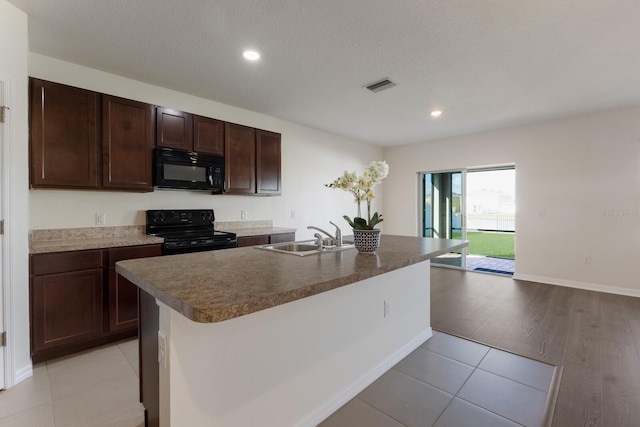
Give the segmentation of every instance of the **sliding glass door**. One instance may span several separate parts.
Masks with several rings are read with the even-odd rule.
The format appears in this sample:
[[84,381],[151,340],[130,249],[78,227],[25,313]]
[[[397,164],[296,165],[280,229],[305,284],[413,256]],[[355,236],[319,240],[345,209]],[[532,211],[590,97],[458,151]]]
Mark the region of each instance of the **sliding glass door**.
[[[464,220],[465,199],[464,201],[466,170],[454,170],[452,171],[445,171],[421,173],[423,203],[422,208],[422,235],[426,237],[450,239],[466,239],[466,232]],[[442,265],[466,269],[466,249],[443,255],[432,260],[432,264]]]

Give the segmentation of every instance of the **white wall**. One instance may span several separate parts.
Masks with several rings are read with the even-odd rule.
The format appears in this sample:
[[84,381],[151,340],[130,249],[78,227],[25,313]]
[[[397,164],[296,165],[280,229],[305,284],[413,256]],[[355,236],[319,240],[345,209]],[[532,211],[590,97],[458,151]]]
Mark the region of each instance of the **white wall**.
[[[164,412],[161,416],[168,416],[172,422],[161,419],[160,425],[187,426],[315,426],[350,400],[367,386],[431,337],[429,261],[424,261],[352,284],[230,320],[216,323],[198,323],[189,320],[174,310],[162,305],[160,311],[160,332],[168,338],[168,371],[160,368],[160,394]],[[383,301],[390,301],[392,308],[387,318],[383,314]]]
[[5,98],[11,109],[7,114],[6,124],[7,130],[6,139],[2,148],[2,214],[6,222],[3,250],[7,264],[3,266],[3,278],[5,289],[4,315],[8,341],[7,352],[6,386],[10,386],[31,375],[31,365],[29,352],[28,257],[28,181],[27,167],[28,153],[27,61],[28,55],[27,15],[4,0],[0,0],[0,80],[9,81],[10,86]]
[[[516,163],[516,278],[640,296],[640,286],[635,265],[640,255],[640,107],[636,107],[585,115],[514,128],[406,146],[384,149],[384,155],[390,166],[390,175],[383,184],[386,191],[383,209],[387,233],[418,236],[418,187],[417,172],[511,163]],[[591,264],[583,264],[583,255],[592,256]]]
[[[377,147],[298,125],[272,117],[136,81],[32,53],[29,58],[29,72],[31,76],[123,97],[178,109],[227,121],[282,133],[282,197],[216,196],[195,192],[158,190],[152,193],[141,194],[137,193],[82,191],[30,190],[30,225],[32,229],[79,227],[95,227],[95,212],[106,212],[107,225],[145,224],[143,210],[166,208],[214,208],[217,221],[239,221],[241,209],[248,211],[248,220],[272,219],[275,226],[298,228],[297,238],[312,237],[313,233],[305,229],[307,225],[314,225],[331,230],[328,221],[332,220],[348,230],[348,225],[341,219],[344,214],[353,216],[357,210],[351,197],[342,191],[328,189],[323,186],[342,174],[345,169],[361,170],[364,165],[381,158],[383,149]],[[295,210],[295,218],[291,218],[291,210]]]

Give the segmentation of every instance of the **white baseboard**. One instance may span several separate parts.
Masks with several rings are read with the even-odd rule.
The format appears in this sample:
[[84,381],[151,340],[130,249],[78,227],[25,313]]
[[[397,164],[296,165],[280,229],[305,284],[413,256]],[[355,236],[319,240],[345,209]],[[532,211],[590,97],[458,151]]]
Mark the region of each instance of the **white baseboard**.
[[15,378],[14,384],[17,384],[33,376],[33,366],[30,364],[16,371],[15,373],[14,380]]
[[364,375],[350,386],[337,394],[331,399],[299,424],[300,427],[315,426],[324,420],[352,399],[368,386],[399,362],[407,356],[433,335],[432,327],[430,327],[414,338],[408,343],[393,354],[379,365]]
[[590,283],[565,280],[546,277],[520,274],[515,273],[513,277],[514,279],[541,283],[562,286],[586,290],[635,297],[640,297],[640,290],[601,285]]

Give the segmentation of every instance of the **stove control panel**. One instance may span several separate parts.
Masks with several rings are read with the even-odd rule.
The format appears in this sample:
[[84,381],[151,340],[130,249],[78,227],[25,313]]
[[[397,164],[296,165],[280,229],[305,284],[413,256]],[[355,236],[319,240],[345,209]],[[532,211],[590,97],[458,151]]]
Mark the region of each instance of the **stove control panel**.
[[213,209],[200,209],[198,210],[150,210],[146,211],[147,228],[150,226],[169,226],[192,225],[203,225],[212,224],[215,218]]

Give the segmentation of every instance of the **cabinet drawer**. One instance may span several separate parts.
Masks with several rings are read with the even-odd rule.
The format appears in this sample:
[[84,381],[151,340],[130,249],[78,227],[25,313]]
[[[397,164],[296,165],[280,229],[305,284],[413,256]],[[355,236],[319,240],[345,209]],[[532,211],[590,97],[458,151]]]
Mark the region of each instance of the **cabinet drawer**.
[[238,247],[252,246],[265,244],[269,244],[269,235],[260,235],[256,236],[248,236],[238,237]]
[[162,245],[158,244],[153,245],[137,246],[118,248],[112,248],[108,250],[107,261],[107,265],[110,267],[114,267],[116,262],[122,260],[141,258],[157,256],[162,256]]
[[87,250],[81,251],[63,252],[47,254],[35,254],[31,256],[31,274],[36,276],[84,270],[96,268],[102,268],[102,250]]
[[268,243],[275,243],[290,242],[295,241],[295,233],[283,233],[281,234],[274,234],[270,235],[270,242]]

